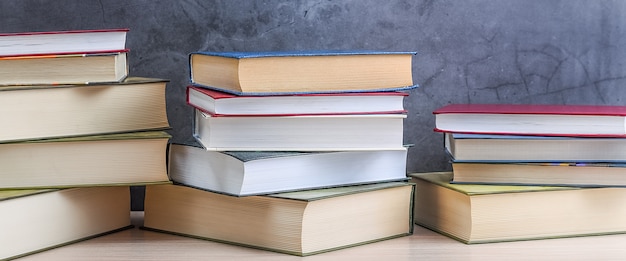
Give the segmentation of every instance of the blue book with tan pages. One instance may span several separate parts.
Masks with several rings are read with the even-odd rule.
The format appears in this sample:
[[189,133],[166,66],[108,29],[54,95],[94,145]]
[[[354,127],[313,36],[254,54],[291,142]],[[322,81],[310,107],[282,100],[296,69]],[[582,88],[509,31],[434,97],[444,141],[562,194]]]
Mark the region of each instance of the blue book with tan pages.
[[275,52],[194,52],[189,55],[190,79],[193,85],[222,91],[238,95],[251,95],[348,92],[387,91],[409,90],[419,86],[412,81],[412,58],[417,52],[368,51],[277,51]]

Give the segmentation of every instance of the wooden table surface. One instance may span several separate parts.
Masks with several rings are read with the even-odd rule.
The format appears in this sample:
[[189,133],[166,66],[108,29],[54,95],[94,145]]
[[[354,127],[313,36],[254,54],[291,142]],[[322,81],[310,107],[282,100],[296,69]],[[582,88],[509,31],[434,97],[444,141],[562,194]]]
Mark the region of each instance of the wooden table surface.
[[[48,261],[57,260],[148,260],[152,261],[165,260],[366,260],[501,260],[626,260],[626,234],[513,242],[470,245],[466,245],[416,225],[413,235],[306,257],[300,257],[214,242],[142,230],[135,228],[35,254],[19,259],[26,261],[44,260]],[[138,227],[143,223],[143,212],[132,212],[133,224]]]

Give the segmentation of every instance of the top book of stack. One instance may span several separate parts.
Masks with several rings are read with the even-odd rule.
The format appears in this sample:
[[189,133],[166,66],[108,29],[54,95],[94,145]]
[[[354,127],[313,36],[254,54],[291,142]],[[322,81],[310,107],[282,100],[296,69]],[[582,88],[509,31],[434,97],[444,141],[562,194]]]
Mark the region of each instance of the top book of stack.
[[285,51],[281,52],[195,52],[190,54],[190,78],[193,85],[221,91],[237,95],[301,94],[314,93],[337,93],[354,92],[395,91],[412,89],[418,86],[413,84],[412,73],[412,57],[417,53],[409,52],[362,51],[304,51],[294,52]]
[[104,30],[86,30],[39,32],[17,33],[0,34],[0,85],[39,85],[80,84],[112,82],[120,82],[128,76],[127,50],[125,46],[128,29],[108,29]]
[[435,110],[435,130],[440,132],[457,133],[524,135],[551,136],[596,137],[626,137],[626,106],[563,105],[483,104],[452,104]]
[[101,30],[81,30],[61,31],[39,32],[5,33],[0,35],[0,56],[19,56],[30,55],[53,54],[61,55],[66,54],[89,53],[110,53],[119,52],[125,50],[126,36],[129,29],[105,29]]

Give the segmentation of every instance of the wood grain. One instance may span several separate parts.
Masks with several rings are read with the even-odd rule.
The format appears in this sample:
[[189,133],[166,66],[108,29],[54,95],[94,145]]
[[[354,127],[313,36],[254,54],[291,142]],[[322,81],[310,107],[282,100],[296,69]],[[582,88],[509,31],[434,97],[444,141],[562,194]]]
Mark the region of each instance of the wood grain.
[[[44,260],[48,261],[59,260],[149,260],[153,261],[164,260],[251,260],[317,260],[450,260],[608,260],[618,260],[626,256],[626,234],[513,242],[470,245],[466,245],[416,225],[414,235],[306,257],[300,257],[202,240],[146,231],[136,228],[36,254],[19,259],[27,261]],[[138,227],[143,224],[143,212],[132,212],[133,224]]]

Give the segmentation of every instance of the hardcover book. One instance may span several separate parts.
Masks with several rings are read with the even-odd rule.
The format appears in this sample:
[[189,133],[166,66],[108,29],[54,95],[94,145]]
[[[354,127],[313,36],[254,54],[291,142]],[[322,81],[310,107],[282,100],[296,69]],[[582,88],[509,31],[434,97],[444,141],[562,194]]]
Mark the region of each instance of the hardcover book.
[[277,52],[195,52],[190,54],[190,77],[192,84],[220,90],[238,95],[252,95],[339,92],[404,90],[415,88],[412,78],[412,57],[417,53],[413,52],[357,51],[281,51]]
[[130,212],[130,192],[128,187],[88,187],[57,190],[14,190],[0,191],[0,232],[0,246],[0,260],[8,260],[17,258],[110,233],[131,227]]
[[377,113],[381,114],[398,113],[405,113],[403,102],[408,93],[404,92],[379,92],[310,94],[286,95],[239,96],[228,93],[210,89],[192,86],[187,86],[187,103],[192,106],[205,112],[215,115],[236,115],[240,116],[249,115],[271,115],[282,116],[287,115],[354,114],[364,114]]
[[169,176],[176,183],[221,193],[237,196],[259,195],[298,190],[381,182],[406,180],[406,149],[390,150],[357,151],[313,152],[262,151],[234,151],[228,152],[208,151],[203,148],[177,144],[171,144],[169,150]]
[[264,116],[216,116],[205,113],[196,109],[194,136],[202,146],[208,150],[229,151],[327,151],[350,150],[370,150],[399,149],[403,147],[403,121],[406,115],[402,114],[331,115],[319,115],[281,116],[272,117]]
[[167,144],[170,137],[167,133],[160,131],[136,132],[95,136],[89,136],[5,143],[0,144],[0,189],[49,188],[56,188],[98,186],[138,185],[170,182],[167,175],[166,160],[166,154]]
[[452,172],[435,172],[431,173],[410,173],[411,181],[416,184],[414,217],[417,224],[468,244],[542,239],[622,233],[626,232],[626,188],[587,188],[536,186],[507,186],[451,184]]
[[0,132],[0,142],[89,135],[128,132],[140,130],[156,130],[169,128],[166,110],[165,92],[167,81],[162,79],[130,77],[119,83],[81,85],[31,86],[0,86],[0,121],[8,124]]
[[185,236],[302,256],[306,256],[408,235],[413,232],[412,208],[413,184],[402,182],[389,182],[366,185],[323,189],[274,194],[263,196],[235,197],[177,185],[155,185],[146,187],[144,227],[148,229]]
[[50,85],[57,84],[83,84],[105,82],[117,82],[121,81],[128,76],[127,52],[123,52],[105,53],[61,54],[47,54],[24,56],[10,56],[0,57],[0,85],[39,85],[46,84]]
[[626,111],[626,106],[559,105],[498,104],[451,104],[438,109],[433,112],[435,116],[435,130],[443,132],[490,134],[530,135],[551,136],[605,136],[612,137],[617,136],[622,137],[626,135],[626,125],[625,121]]
[[514,185],[570,186],[589,187],[615,186],[626,187],[626,163],[584,163],[562,162],[537,163],[517,162],[499,163],[495,162],[453,162],[452,166],[454,173],[453,183],[483,184]]
[[445,149],[456,162],[579,162],[626,162],[626,138],[608,137],[569,137],[547,136],[505,135],[472,134],[450,133],[444,133]]
[[0,34],[0,56],[17,56],[43,54],[59,54],[105,52],[117,52],[125,49],[126,40],[126,36],[129,30],[124,28],[116,29],[82,30],[54,31],[7,33]]

